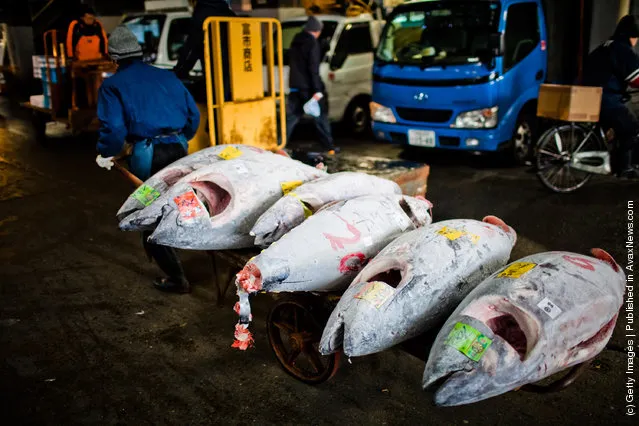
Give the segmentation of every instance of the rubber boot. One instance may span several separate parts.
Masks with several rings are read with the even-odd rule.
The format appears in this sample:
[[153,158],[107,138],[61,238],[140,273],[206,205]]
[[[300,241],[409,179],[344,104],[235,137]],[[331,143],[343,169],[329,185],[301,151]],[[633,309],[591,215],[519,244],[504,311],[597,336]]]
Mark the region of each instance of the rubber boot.
[[633,160],[633,150],[626,150],[621,152],[619,156],[619,177],[627,179],[639,179],[639,169],[632,164]]

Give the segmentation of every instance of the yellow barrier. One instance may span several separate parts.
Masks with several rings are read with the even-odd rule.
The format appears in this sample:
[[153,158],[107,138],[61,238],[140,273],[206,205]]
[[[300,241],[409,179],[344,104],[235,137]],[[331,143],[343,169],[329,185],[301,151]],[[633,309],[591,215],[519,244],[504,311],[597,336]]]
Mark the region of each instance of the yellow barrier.
[[[281,25],[277,19],[267,18],[208,17],[204,23],[204,65],[206,81],[209,132],[212,145],[221,144],[240,143],[259,147],[269,150],[281,149],[286,145],[285,94],[283,90],[276,91],[275,60],[275,49],[277,49],[277,76],[279,89],[284,87]],[[222,49],[228,49],[228,72],[231,100],[224,99],[225,76],[223,70]],[[265,47],[268,80],[267,91],[264,90],[263,47]],[[222,46],[222,24],[227,32],[228,46]],[[266,35],[266,46],[262,42],[262,33]],[[276,111],[279,100],[279,121]],[[274,30],[277,45],[274,47]]]

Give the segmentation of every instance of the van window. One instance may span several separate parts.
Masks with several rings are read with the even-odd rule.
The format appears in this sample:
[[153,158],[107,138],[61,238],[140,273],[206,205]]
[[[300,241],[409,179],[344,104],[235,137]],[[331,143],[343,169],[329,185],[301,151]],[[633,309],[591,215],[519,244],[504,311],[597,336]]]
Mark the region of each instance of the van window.
[[540,39],[540,31],[539,27],[537,5],[534,3],[520,3],[511,5],[508,9],[505,36],[504,70],[507,71],[521,61],[532,52],[539,43]]
[[330,66],[332,70],[341,69],[348,56],[353,55],[373,52],[373,49],[369,24],[367,23],[355,23],[353,24],[347,24],[341,34],[333,55],[330,62]]
[[131,16],[124,19],[123,24],[127,26],[133,33],[142,47],[145,57],[155,57],[159,46],[159,42],[163,27],[167,16],[159,13],[158,15],[153,15]]
[[341,34],[338,44],[336,48],[336,52],[345,51],[347,56],[354,54],[373,52],[372,37],[371,39],[370,27],[368,23],[356,23],[352,24],[347,24]]
[[170,62],[178,59],[180,51],[189,35],[191,18],[180,18],[179,19],[175,19],[171,22],[168,35],[168,55]]

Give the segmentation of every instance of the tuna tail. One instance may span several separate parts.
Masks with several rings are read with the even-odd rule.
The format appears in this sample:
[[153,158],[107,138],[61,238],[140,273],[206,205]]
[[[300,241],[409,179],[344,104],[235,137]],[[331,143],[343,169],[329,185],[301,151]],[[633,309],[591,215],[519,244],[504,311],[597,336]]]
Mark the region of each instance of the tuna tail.
[[400,200],[400,206],[405,213],[409,217],[415,228],[419,228],[428,225],[432,223],[432,210],[433,204],[423,197],[417,197],[403,196]]
[[591,253],[594,257],[607,263],[612,267],[615,272],[619,272],[620,271],[620,267],[619,266],[614,259],[609,253],[602,249],[598,248],[593,248],[592,250],[591,248]]
[[498,227],[508,234],[508,235],[512,237],[512,241],[513,247],[516,243],[517,239],[517,234],[515,230],[511,227],[506,224],[503,220],[493,215],[490,215],[483,218],[482,221],[484,222]]

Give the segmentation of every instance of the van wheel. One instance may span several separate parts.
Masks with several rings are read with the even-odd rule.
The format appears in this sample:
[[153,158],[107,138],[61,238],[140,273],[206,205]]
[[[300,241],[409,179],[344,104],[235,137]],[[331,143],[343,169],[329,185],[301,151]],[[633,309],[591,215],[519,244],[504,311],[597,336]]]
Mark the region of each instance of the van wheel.
[[369,105],[369,99],[363,95],[362,97],[358,97],[351,101],[345,113],[343,123],[344,127],[349,134],[357,137],[366,135],[371,132],[371,121]]
[[512,138],[509,151],[509,160],[513,162],[516,165],[523,165],[532,160],[534,156],[534,146],[536,141],[535,137],[536,131],[536,117],[529,113],[522,113],[518,118]]

